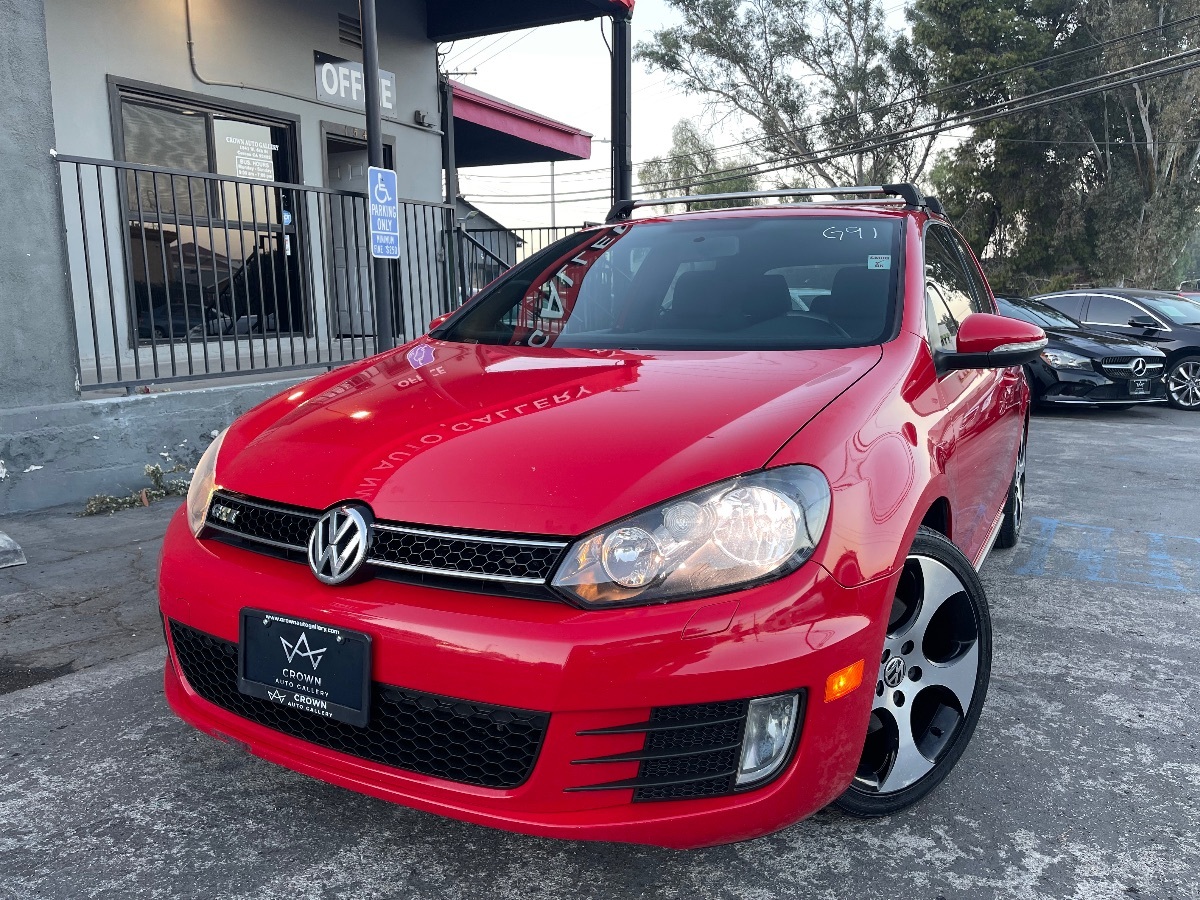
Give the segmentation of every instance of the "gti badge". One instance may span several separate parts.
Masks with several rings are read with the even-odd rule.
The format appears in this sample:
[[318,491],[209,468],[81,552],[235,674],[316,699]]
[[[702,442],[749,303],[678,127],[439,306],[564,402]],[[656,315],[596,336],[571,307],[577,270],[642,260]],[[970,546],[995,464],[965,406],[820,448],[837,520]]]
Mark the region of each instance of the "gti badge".
[[1147,364],[1145,359],[1139,357],[1132,360],[1131,367],[1132,374],[1136,377],[1140,377],[1145,375],[1147,368]]
[[285,638],[280,637],[289,664],[293,663],[295,658],[299,656],[308,659],[315,671],[324,654],[328,648],[311,649],[308,643],[306,632],[302,632],[300,638],[291,645]]
[[330,585],[339,584],[353,577],[365,560],[370,540],[370,528],[363,512],[354,507],[342,506],[328,511],[318,520],[311,533],[308,545],[308,559],[310,567],[319,580]]
[[213,504],[210,511],[210,516],[224,523],[231,525],[235,524],[240,511],[220,504]]

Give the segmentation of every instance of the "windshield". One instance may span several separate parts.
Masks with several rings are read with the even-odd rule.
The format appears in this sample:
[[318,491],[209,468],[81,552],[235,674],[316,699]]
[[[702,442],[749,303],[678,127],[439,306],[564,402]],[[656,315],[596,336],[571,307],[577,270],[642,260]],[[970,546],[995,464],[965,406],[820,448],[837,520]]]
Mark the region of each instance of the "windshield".
[[1183,325],[1195,325],[1200,324],[1200,304],[1195,301],[1181,297],[1177,298],[1166,298],[1154,296],[1141,296],[1136,298],[1153,311],[1167,318],[1172,324]]
[[1001,315],[1022,320],[1044,328],[1075,329],[1081,329],[1081,324],[1059,311],[1047,305],[1035,300],[1023,300],[1016,302],[1006,299],[996,298]]
[[573,235],[549,247],[513,269],[432,335],[442,340],[518,346],[599,349],[802,349],[864,346],[888,340],[893,333],[900,225],[894,218],[771,216],[631,222]]

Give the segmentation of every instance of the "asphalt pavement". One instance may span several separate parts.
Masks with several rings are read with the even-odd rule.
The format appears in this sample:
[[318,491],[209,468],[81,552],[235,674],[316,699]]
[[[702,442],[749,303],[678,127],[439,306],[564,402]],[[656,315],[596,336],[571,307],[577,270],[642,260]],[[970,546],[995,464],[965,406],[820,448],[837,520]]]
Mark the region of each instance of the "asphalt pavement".
[[174,502],[85,520],[66,510],[9,518],[0,527],[23,545],[29,565],[0,570],[0,898],[573,898],[947,898],[1200,898],[1200,696],[1195,675],[1200,646],[1200,524],[1197,520],[1200,415],[1155,409],[1118,412],[1079,410],[1035,415],[1030,433],[1028,519],[1018,548],[994,552],[982,569],[996,628],[991,690],[972,745],[948,780],[915,808],[882,820],[863,822],[829,810],[778,834],[747,843],[693,852],[536,839],[467,825],[358,795],[280,768],[192,730],[172,716],[161,694],[162,643],[152,586],[158,542]]

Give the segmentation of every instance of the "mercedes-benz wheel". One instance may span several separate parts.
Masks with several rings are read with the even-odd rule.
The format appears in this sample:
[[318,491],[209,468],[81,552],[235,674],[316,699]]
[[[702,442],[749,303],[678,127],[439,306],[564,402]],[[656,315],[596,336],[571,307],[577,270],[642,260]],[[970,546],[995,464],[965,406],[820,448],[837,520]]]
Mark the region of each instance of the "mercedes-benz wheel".
[[1176,408],[1193,411],[1200,410],[1200,356],[1188,356],[1177,361],[1170,369],[1166,377],[1167,392],[1170,405]]

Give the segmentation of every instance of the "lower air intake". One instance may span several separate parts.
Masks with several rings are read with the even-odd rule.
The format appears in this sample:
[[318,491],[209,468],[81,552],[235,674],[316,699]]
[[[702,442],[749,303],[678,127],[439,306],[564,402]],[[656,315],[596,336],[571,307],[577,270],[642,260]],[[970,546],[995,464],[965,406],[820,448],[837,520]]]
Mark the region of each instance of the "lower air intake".
[[250,721],[311,743],[394,768],[462,783],[501,789],[515,788],[526,781],[533,770],[549,720],[547,713],[492,706],[372,683],[371,719],[365,729],[326,719],[238,692],[238,645],[215,637],[172,620],[169,624],[172,645],[187,682],[203,699]]

